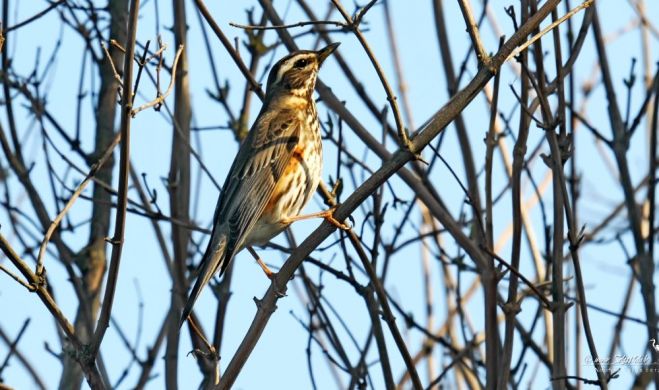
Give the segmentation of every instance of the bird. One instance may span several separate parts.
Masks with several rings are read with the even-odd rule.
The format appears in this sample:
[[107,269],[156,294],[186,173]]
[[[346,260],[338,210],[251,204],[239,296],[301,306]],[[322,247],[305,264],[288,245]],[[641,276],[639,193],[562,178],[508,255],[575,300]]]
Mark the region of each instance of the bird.
[[649,340],[649,343],[653,344],[651,345],[653,349],[657,352],[659,352],[659,345],[656,345],[655,342],[656,342],[654,338],[653,338]]
[[334,208],[306,215],[299,214],[315,192],[322,174],[322,143],[316,106],[313,94],[319,69],[323,63],[336,49],[340,43],[333,43],[317,51],[307,50],[294,51],[281,59],[271,68],[267,81],[265,97],[262,108],[244,140],[232,164],[217,202],[209,242],[199,265],[197,279],[188,297],[181,316],[179,327],[187,320],[200,293],[218,271],[221,276],[234,256],[246,246],[269,278],[274,275],[261,260],[253,249],[253,245],[264,245],[295,221],[312,218],[324,218],[339,228],[345,229],[346,225],[333,218]]

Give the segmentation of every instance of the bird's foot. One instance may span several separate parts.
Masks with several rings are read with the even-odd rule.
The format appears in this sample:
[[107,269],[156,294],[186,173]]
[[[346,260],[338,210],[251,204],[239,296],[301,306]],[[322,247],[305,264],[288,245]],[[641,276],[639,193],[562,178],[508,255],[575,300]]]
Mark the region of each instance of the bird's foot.
[[333,206],[333,207],[325,211],[322,216],[325,220],[341,230],[348,231],[353,227],[349,225],[336,219],[334,216],[334,212],[335,212],[338,206]]
[[275,277],[275,275],[273,275],[271,279],[273,292],[274,292],[277,298],[282,298],[286,296],[285,290],[282,291],[280,288],[278,283]]

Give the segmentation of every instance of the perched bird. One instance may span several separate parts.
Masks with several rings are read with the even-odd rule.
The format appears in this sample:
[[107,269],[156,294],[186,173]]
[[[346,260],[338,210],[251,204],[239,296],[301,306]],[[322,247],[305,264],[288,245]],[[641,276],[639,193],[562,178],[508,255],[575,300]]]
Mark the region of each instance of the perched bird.
[[301,211],[313,195],[321,178],[322,164],[322,146],[320,128],[313,93],[319,68],[325,59],[338,47],[339,43],[334,43],[318,51],[296,51],[279,60],[270,71],[263,106],[234,159],[216,206],[210,240],[200,264],[198,277],[183,310],[180,325],[187,319],[200,293],[218,270],[222,274],[235,254],[246,246],[270,278],[272,274],[250,246],[265,244],[296,220],[318,217],[323,217],[339,227],[345,226],[332,217],[333,209],[307,215],[300,215]]

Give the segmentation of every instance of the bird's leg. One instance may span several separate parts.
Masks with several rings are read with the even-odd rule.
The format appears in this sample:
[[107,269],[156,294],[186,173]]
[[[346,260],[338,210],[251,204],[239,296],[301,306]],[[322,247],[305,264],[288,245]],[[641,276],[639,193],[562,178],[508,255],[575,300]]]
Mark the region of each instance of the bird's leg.
[[327,210],[322,211],[314,213],[286,218],[282,220],[283,223],[288,224],[297,221],[316,218],[323,218],[330,223],[336,227],[343,230],[350,230],[350,226],[337,220],[333,215],[337,207],[338,206],[334,206]]
[[254,249],[250,246],[247,246],[247,248],[250,253],[254,258],[258,264],[262,269],[268,278],[272,280],[274,274],[261,259]]
[[200,330],[195,321],[192,314],[187,318],[187,320],[193,333],[197,335],[205,346],[209,352],[205,352],[199,349],[195,349],[189,353],[191,353],[195,355],[199,355],[207,359],[212,360],[216,362],[219,361],[220,357],[217,351],[214,346],[209,343],[201,330]]
[[[279,297],[283,297],[287,295],[283,293],[278,289],[275,278],[275,275],[260,258],[256,251],[250,245],[245,248],[247,248],[250,253],[255,259],[266,275],[270,279],[272,283],[274,292]],[[257,304],[258,307],[258,301]]]

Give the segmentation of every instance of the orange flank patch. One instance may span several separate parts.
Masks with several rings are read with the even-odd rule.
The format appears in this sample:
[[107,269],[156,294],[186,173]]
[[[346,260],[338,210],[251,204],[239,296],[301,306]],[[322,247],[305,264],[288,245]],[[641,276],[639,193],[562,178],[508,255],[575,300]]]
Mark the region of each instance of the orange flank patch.
[[303,158],[305,153],[305,149],[302,145],[298,143],[293,150],[292,153],[291,161],[289,161],[289,163],[287,167],[287,171],[292,164],[293,160],[297,160],[295,165],[299,164],[299,160],[297,159]]
[[[291,158],[282,173],[279,180],[276,184],[272,194],[263,212],[263,216],[273,213],[284,195],[292,191],[296,176],[296,172],[300,169],[300,165],[303,160],[305,152],[305,148],[301,145],[297,144],[292,152]],[[279,220],[281,216],[270,216],[274,220]]]

